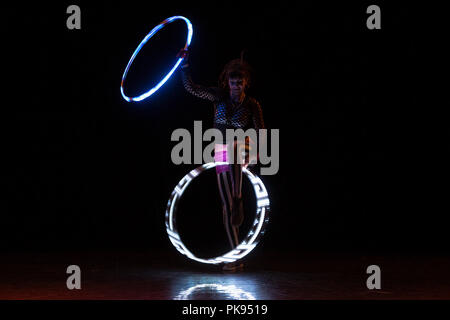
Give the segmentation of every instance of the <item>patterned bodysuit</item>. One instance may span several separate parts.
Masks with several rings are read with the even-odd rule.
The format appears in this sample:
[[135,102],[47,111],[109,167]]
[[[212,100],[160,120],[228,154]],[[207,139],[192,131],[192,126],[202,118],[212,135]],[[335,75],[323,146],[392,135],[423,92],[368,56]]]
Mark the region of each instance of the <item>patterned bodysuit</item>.
[[[245,132],[248,128],[261,129],[265,128],[260,104],[253,98],[246,96],[239,106],[234,106],[232,102],[228,91],[217,87],[206,87],[196,84],[192,81],[188,67],[181,68],[183,85],[188,92],[197,97],[208,100],[214,103],[214,128],[220,130],[225,144],[226,129],[235,129],[242,128]],[[237,163],[232,164],[216,166],[217,179],[223,207],[223,220],[232,249],[239,244],[238,235],[238,228],[243,219],[242,188],[242,165]],[[218,145],[216,140],[215,157],[216,161],[223,161],[227,162],[226,151],[223,144]],[[223,151],[225,156],[220,160]],[[233,232],[233,236],[230,232],[230,225]]]
[[253,98],[246,96],[243,101],[239,106],[235,107],[231,101],[229,94],[226,90],[215,87],[205,87],[194,83],[191,78],[188,68],[184,68],[182,74],[183,85],[188,92],[197,97],[208,100],[214,103],[215,110],[214,119],[214,127],[220,130],[224,139],[225,137],[226,129],[235,129],[240,128],[244,130],[249,128],[262,129],[264,128],[264,123],[260,104]]

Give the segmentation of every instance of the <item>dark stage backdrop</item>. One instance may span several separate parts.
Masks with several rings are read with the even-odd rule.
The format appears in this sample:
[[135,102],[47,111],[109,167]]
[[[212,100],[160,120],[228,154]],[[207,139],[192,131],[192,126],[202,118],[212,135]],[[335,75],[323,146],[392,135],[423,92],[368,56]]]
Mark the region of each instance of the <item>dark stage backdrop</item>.
[[[4,79],[1,123],[2,151],[0,246],[3,250],[23,250],[170,249],[171,245],[165,232],[164,213],[172,189],[184,175],[197,165],[173,165],[170,156],[174,143],[169,140],[175,128],[193,129],[194,119],[203,121],[204,129],[212,125],[213,105],[188,94],[182,87],[179,71],[151,98],[139,104],[130,104],[123,100],[119,91],[122,74],[130,56],[140,41],[156,24],[173,15],[183,15],[190,19],[195,29],[190,59],[194,81],[213,87],[225,63],[247,50],[246,58],[255,70],[251,94],[261,102],[267,127],[280,129],[280,168],[276,175],[262,177],[270,194],[271,220],[259,250],[409,251],[448,250],[448,231],[445,218],[449,211],[445,190],[436,184],[436,180],[448,181],[448,143],[431,133],[435,128],[428,107],[417,102],[427,80],[424,76],[423,31],[416,23],[419,8],[382,3],[382,30],[368,30],[366,25],[368,1],[353,4],[301,1],[293,3],[241,4],[222,2],[202,6],[186,0],[183,4],[143,1],[114,3],[85,1],[63,2],[56,4],[11,4],[3,10],[1,22]],[[212,171],[195,180],[180,204],[180,228],[187,242],[207,256],[213,248],[226,245],[215,178]],[[173,60],[173,55],[183,46],[184,24],[177,21],[166,28],[139,54],[127,85],[130,94],[140,92],[153,83]],[[81,7],[81,30],[68,30],[66,9],[72,3]],[[253,196],[246,181],[246,210],[251,218]]]

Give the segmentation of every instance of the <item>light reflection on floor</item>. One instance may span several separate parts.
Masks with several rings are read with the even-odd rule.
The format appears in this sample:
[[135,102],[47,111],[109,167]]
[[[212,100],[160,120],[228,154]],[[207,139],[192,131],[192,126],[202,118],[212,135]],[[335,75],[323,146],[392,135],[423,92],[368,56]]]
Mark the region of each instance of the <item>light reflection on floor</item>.
[[255,300],[255,297],[250,293],[239,288],[234,285],[226,285],[211,283],[205,283],[189,287],[188,289],[182,291],[172,299],[177,300],[190,300],[194,299],[199,300],[209,300],[207,299],[216,300]]
[[172,299],[181,300],[214,300],[218,299],[223,300],[255,300],[268,298],[261,292],[265,285],[258,281],[257,276],[252,274],[207,274],[191,274],[184,276],[178,277],[171,284],[173,292],[174,293]]

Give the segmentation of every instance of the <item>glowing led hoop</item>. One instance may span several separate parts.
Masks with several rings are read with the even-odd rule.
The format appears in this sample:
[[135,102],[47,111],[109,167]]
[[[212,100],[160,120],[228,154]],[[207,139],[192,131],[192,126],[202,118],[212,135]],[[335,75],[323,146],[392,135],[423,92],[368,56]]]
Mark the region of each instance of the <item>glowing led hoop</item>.
[[135,97],[127,97],[124,93],[123,85],[129,69],[135,58],[141,49],[150,38],[166,25],[176,20],[183,20],[186,22],[188,29],[188,33],[186,42],[183,50],[187,50],[191,42],[193,31],[192,25],[190,21],[186,18],[182,16],[174,16],[165,20],[151,30],[147,35],[141,42],[134,52],[127,65],[122,77],[121,86],[120,90],[122,95],[125,100],[129,102],[134,101],[138,102],[143,100],[147,98],[157,91],[170,77],[184,59],[180,57],[167,75],[154,87],[145,93]]
[[217,165],[228,164],[224,162],[212,162],[203,165],[193,170],[183,177],[173,191],[169,199],[165,215],[166,230],[170,240],[177,250],[184,255],[193,260],[204,263],[211,264],[230,263],[242,258],[251,252],[255,248],[264,232],[269,219],[270,203],[267,191],[264,185],[259,177],[249,171],[245,168],[241,169],[249,179],[253,186],[255,192],[257,204],[255,220],[249,232],[243,241],[239,245],[229,252],[221,256],[209,259],[205,259],[199,258],[189,251],[182,242],[178,233],[176,225],[176,214],[177,204],[190,182],[201,173],[206,170],[213,168]]

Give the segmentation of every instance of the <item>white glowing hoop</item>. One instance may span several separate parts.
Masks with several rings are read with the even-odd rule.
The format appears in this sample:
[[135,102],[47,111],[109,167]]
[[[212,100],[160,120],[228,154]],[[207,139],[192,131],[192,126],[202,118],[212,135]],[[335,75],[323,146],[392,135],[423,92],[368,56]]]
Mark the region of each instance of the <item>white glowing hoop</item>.
[[224,162],[211,162],[198,167],[190,172],[182,178],[178,184],[174,189],[168,201],[165,217],[166,229],[170,240],[176,249],[181,253],[191,259],[202,263],[213,264],[228,263],[233,262],[242,258],[251,252],[255,248],[264,233],[269,219],[270,203],[267,191],[260,178],[245,168],[242,168],[243,172],[249,179],[253,186],[255,192],[257,208],[254,222],[247,235],[239,245],[229,252],[221,256],[208,259],[197,258],[193,253],[188,250],[181,240],[176,227],[176,214],[177,204],[190,182],[201,173],[218,165],[228,164]]

